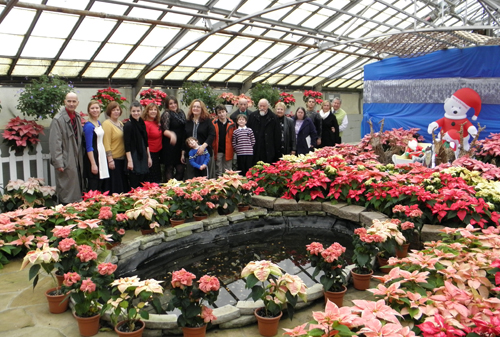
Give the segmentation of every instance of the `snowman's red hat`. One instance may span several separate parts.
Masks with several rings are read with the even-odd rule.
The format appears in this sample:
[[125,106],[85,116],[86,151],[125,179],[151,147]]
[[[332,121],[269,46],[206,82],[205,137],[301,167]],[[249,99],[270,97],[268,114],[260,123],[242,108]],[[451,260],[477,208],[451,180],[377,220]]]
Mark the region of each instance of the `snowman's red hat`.
[[481,108],[481,99],[478,93],[474,90],[470,88],[464,88],[457,90],[453,95],[465,105],[470,108],[473,108],[475,112],[473,118],[472,116],[472,120],[477,120],[477,116],[479,115]]

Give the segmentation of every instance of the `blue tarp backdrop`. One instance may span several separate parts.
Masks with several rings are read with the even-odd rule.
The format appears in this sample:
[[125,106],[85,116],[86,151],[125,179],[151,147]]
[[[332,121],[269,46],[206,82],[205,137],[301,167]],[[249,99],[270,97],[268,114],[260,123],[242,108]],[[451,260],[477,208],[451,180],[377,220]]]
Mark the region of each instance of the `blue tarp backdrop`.
[[395,57],[367,65],[364,69],[365,84],[364,91],[363,119],[361,129],[361,137],[370,132],[368,121],[372,121],[375,131],[380,131],[379,122],[385,118],[384,129],[400,128],[409,129],[415,127],[420,129],[419,133],[429,142],[432,138],[427,132],[427,128],[430,123],[444,117],[444,101],[460,88],[467,87],[474,89],[480,94],[482,101],[482,108],[477,120],[471,121],[475,111],[471,108],[467,114],[469,120],[478,128],[478,123],[487,128],[480,134],[480,139],[484,139],[491,133],[500,133],[500,46],[488,46],[463,49],[454,49],[435,52],[424,56],[412,58],[401,58]]

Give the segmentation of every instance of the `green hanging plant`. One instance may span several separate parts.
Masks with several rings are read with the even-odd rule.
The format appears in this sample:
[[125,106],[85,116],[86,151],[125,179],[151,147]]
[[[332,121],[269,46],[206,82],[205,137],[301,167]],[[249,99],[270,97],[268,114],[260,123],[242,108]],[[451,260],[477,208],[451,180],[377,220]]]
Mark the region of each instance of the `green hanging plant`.
[[275,106],[275,104],[281,99],[280,93],[281,91],[277,88],[266,82],[267,83],[257,83],[251,90],[251,97],[257,106],[258,102],[262,99],[267,99],[269,103],[271,108]]
[[33,79],[31,83],[26,85],[19,96],[18,104],[16,108],[21,111],[24,115],[31,116],[41,119],[51,118],[59,112],[60,107],[64,104],[64,100],[67,94],[73,89],[73,85],[63,80],[57,76],[51,76],[43,75],[38,79]]
[[215,108],[218,103],[218,96],[209,85],[201,82],[184,82],[182,86],[183,97],[181,101],[185,106],[189,106],[193,100],[198,99],[202,101],[206,106],[210,113],[215,113]]

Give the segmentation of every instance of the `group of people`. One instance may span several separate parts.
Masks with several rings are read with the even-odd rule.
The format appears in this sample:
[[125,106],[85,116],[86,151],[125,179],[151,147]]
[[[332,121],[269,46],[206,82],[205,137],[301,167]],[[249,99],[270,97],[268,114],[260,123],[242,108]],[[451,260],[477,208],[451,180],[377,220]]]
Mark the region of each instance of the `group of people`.
[[[305,154],[315,147],[333,146],[341,141],[341,135],[347,125],[347,116],[340,107],[341,101],[336,97],[333,102],[333,112],[328,101],[323,101],[321,112],[314,111],[316,101],[307,101],[307,109],[298,108],[293,119],[285,115],[285,105],[281,102],[276,105],[276,113],[272,112],[268,101],[263,99],[258,102],[258,110],[253,112],[248,111],[248,100],[239,99],[237,110],[229,116],[224,104],[216,107],[216,118],[212,119],[204,103],[197,99],[190,103],[187,114],[181,110],[176,97],[168,97],[166,110],[161,114],[158,106],[152,102],[143,109],[139,102],[133,102],[130,107],[130,120],[124,124],[120,119],[123,112],[119,104],[115,102],[108,104],[105,111],[107,119],[100,123],[101,106],[98,101],[91,100],[87,106],[88,120],[84,124],[76,110],[79,103],[76,93],[69,93],[65,99],[65,105],[52,121],[49,138],[51,162],[56,171],[56,192],[60,203],[65,204],[81,200],[83,191],[97,190],[102,192],[121,193],[140,186],[145,182],[159,183],[173,178],[180,180],[201,176],[213,178],[233,169],[233,158],[236,153],[238,170],[244,175],[258,161],[273,163],[285,154]],[[162,177],[162,163],[164,167],[164,177]]]

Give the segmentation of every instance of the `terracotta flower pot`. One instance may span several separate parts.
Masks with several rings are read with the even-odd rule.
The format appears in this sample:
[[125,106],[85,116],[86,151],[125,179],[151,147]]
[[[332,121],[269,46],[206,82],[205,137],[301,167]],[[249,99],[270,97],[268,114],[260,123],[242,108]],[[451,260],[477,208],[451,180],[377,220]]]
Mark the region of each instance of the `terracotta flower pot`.
[[184,337],[204,337],[206,334],[206,325],[204,325],[200,327],[184,327],[182,328],[183,334]]
[[58,295],[51,295],[51,293],[56,291],[57,290],[61,288],[59,287],[55,288],[52,288],[48,290],[47,290],[45,294],[49,304],[49,311],[54,314],[59,314],[64,312],[68,309],[69,301],[69,297],[66,298],[66,294]]
[[352,270],[351,273],[353,280],[354,288],[358,290],[365,290],[369,288],[370,286],[370,281],[373,274],[373,270],[368,274],[359,274],[353,271]]
[[[145,324],[144,322],[140,320],[136,322],[136,330],[131,332],[125,332],[120,330],[122,325],[126,324],[128,322],[126,321],[122,321],[118,323],[115,327],[115,331],[118,335],[120,337],[141,337],[145,328]],[[142,326],[141,327],[137,329],[138,326]]]
[[55,273],[55,278],[57,279],[58,287],[61,287],[63,283],[64,279],[64,275],[62,274],[58,274],[58,272]]
[[206,215],[199,214],[195,214],[194,217],[195,221],[200,221],[208,218],[208,215],[204,214]]
[[334,303],[339,307],[342,307],[343,305],[343,301],[345,294],[347,290],[347,287],[343,286],[343,291],[338,292],[332,291],[324,291],[325,303],[329,300]]
[[185,223],[185,219],[170,219],[171,226],[174,227]]
[[238,207],[238,211],[241,212],[248,211],[250,207],[249,205],[240,204],[236,207]]
[[[388,259],[384,258],[383,258],[378,254],[377,255],[377,261],[379,265],[380,268],[379,268],[382,273],[388,274],[394,267],[386,267],[384,266],[388,266]],[[382,268],[383,267],[385,268]]]
[[141,229],[141,234],[144,235],[154,234],[155,232],[155,230],[150,228],[146,229]]
[[80,317],[75,314],[73,314],[78,323],[79,331],[81,336],[87,337],[96,335],[99,331],[99,327],[100,315],[98,314],[94,316],[90,317]]
[[404,258],[408,256],[409,245],[411,244],[407,243],[405,245],[404,243],[401,247],[397,247],[396,250],[396,257],[400,258]]
[[254,314],[256,318],[258,323],[259,334],[265,337],[271,337],[277,335],[278,332],[279,322],[282,316],[282,312],[280,312],[279,316],[275,317],[271,317],[271,318],[259,316],[258,312],[264,308],[257,308],[254,312]]

